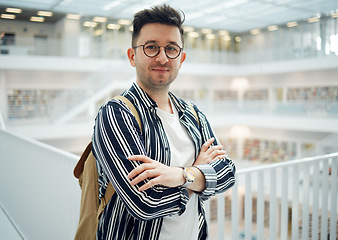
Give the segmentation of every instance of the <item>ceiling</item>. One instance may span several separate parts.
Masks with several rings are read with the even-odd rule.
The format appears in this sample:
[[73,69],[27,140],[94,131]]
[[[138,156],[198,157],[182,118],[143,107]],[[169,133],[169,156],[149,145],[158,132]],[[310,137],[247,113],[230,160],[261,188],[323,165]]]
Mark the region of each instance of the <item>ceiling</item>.
[[167,3],[173,7],[180,9],[185,13],[186,17],[185,25],[200,28],[209,28],[219,30],[226,30],[232,32],[244,32],[258,28],[265,28],[271,25],[285,25],[285,23],[293,21],[301,21],[316,16],[327,17],[334,12],[338,13],[338,0],[206,0],[106,0],[0,0],[1,7],[16,7],[28,9],[32,11],[41,10],[53,11],[55,16],[60,16],[64,13],[75,13],[87,16],[101,16],[116,19],[132,19],[134,13],[142,9],[150,7],[159,4]]

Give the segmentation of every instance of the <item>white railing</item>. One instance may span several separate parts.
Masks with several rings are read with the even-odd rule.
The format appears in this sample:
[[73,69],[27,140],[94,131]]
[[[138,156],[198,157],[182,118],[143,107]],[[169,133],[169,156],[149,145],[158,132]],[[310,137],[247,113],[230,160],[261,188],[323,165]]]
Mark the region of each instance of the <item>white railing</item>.
[[[124,39],[115,38],[115,41],[98,42],[94,41],[81,41],[78,39],[65,39],[61,40],[53,38],[37,39],[26,37],[15,37],[15,41],[14,45],[0,45],[0,49],[3,55],[30,56],[50,56],[71,57],[88,58],[86,57],[99,58],[126,59],[126,50],[130,47],[129,42]],[[196,48],[189,46],[192,44],[187,44],[184,50],[187,54],[189,62],[198,63],[238,64],[246,64],[262,62],[274,62],[284,60],[306,59],[320,57],[338,57],[338,52],[325,52],[325,49],[317,50],[317,46],[311,46],[308,50],[301,47],[289,46],[290,45],[269,47],[264,46],[264,48],[254,47],[244,48],[240,46],[238,51],[233,50],[207,49],[201,46]],[[335,42],[327,42],[329,48],[333,48]],[[126,39],[130,40],[131,36]],[[84,53],[83,49],[87,50]]]
[[[234,187],[225,193],[212,198],[207,204],[207,215],[210,219],[210,240],[219,239],[229,239],[233,240],[242,239],[276,240],[297,239],[336,239],[337,225],[337,175],[338,153],[337,153],[245,169],[237,169],[237,181]],[[5,131],[0,129],[0,150],[2,154],[0,161],[0,202],[20,233],[26,239],[73,239],[78,221],[80,198],[80,189],[77,182],[72,173],[78,157],[74,155],[49,146]],[[217,217],[212,213],[215,208]]]
[[73,239],[78,221],[80,198],[80,189],[76,180],[73,175],[73,169],[76,163],[78,157],[74,155],[49,146],[33,140],[12,134],[0,129],[0,150],[1,154],[0,163],[0,202],[9,217],[23,237],[30,240],[61,239]]
[[211,209],[217,200],[217,222],[211,220],[211,226],[217,224],[217,234],[214,226],[211,239],[229,239],[233,240],[240,239],[250,240],[254,239],[285,240],[289,239],[296,240],[323,239],[336,240],[337,234],[337,180],[338,153],[314,157],[245,169],[237,170],[237,183],[229,192],[219,195],[210,201]]

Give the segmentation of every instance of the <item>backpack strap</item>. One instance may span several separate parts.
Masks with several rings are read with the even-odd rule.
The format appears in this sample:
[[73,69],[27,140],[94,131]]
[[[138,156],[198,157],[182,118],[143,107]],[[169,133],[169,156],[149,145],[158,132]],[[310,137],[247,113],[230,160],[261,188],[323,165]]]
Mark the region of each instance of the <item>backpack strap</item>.
[[[100,217],[107,203],[108,203],[115,192],[115,190],[111,183],[112,182],[109,182],[104,196],[100,200],[100,204],[98,208],[97,218],[100,219]],[[118,99],[125,103],[127,106],[129,108],[136,119],[137,122],[142,132],[142,127],[141,120],[139,116],[138,112],[135,107],[126,97],[122,96],[115,96],[114,99]]]
[[189,107],[193,113],[196,118],[198,125],[200,125],[199,119],[197,113],[194,108],[191,104],[188,104]]
[[114,99],[118,99],[125,103],[135,117],[138,124],[142,132],[142,125],[141,120],[137,111],[135,107],[130,101],[130,100],[123,96],[119,95],[120,96],[115,96]]

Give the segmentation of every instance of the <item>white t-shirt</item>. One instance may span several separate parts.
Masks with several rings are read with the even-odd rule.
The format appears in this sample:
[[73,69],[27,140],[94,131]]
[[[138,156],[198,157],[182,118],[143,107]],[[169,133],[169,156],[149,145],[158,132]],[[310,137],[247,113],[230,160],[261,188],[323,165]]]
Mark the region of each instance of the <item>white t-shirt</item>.
[[[170,166],[178,167],[179,166],[191,166],[194,161],[194,151],[195,153],[194,145],[185,128],[179,121],[178,112],[171,103],[174,114],[169,113],[157,108],[157,113],[160,118],[166,133],[168,139],[171,152],[171,162]],[[186,206],[185,212],[181,216],[176,215],[165,217],[164,218],[159,240],[179,240],[183,239],[188,240],[194,240],[198,239],[198,196],[194,193]]]

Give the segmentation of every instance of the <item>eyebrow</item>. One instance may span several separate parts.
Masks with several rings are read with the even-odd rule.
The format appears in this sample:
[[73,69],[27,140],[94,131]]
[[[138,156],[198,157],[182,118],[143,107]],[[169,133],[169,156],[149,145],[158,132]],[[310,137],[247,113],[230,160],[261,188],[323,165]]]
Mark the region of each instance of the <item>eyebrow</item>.
[[[154,43],[158,44],[157,41],[153,40],[149,40],[145,42],[145,44],[150,43]],[[173,41],[171,41],[167,44],[173,44],[179,46],[180,46],[177,42]]]

